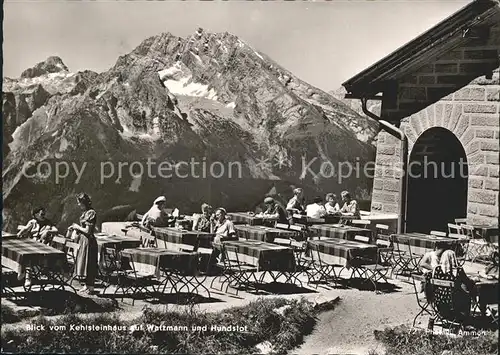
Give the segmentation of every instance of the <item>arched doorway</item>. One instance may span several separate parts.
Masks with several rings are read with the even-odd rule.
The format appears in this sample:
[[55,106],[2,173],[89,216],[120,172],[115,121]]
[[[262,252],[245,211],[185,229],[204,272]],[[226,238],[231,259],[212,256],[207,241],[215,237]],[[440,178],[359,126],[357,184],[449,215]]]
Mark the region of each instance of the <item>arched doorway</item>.
[[468,168],[466,154],[461,143],[453,133],[447,129],[435,127],[427,130],[416,141],[410,154],[408,169],[408,183],[406,231],[427,233],[432,230],[447,231],[447,223],[453,222],[455,218],[466,216],[467,208]]

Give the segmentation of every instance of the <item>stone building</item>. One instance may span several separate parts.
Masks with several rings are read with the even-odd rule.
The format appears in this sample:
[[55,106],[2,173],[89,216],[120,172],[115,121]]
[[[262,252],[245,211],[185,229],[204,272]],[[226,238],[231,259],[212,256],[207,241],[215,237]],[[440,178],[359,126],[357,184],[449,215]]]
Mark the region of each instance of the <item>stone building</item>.
[[[433,230],[446,231],[448,222],[453,222],[455,218],[466,217],[469,223],[498,225],[499,209],[499,145],[500,89],[499,69],[500,57],[500,0],[476,0],[424,33],[343,84],[347,91],[346,98],[361,99],[366,114],[382,123],[378,137],[371,209],[373,213],[398,213],[400,217],[400,230],[426,232]],[[382,100],[380,118],[368,110],[366,104],[367,100]]]

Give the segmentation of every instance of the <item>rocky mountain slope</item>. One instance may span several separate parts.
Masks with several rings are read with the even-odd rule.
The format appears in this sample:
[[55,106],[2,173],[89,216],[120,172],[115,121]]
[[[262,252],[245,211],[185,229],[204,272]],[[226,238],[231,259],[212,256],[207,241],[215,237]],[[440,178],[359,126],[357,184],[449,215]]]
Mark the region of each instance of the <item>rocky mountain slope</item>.
[[369,198],[370,181],[361,174],[342,179],[338,164],[348,162],[361,164],[374,158],[375,125],[330,95],[302,81],[234,35],[205,33],[200,29],[186,40],[167,33],[148,38],[129,54],[120,57],[112,68],[100,74],[89,71],[71,73],[60,58],[52,57],[23,72],[20,79],[3,79],[4,154],[3,173],[4,230],[9,230],[29,218],[29,206],[46,205],[53,219],[63,228],[77,219],[79,214],[74,198],[75,192],[86,191],[92,196],[101,221],[121,218],[132,209],[145,210],[156,196],[166,194],[171,205],[186,213],[198,210],[202,200],[233,210],[255,209],[267,192],[285,200],[290,197],[292,186],[304,186],[309,197],[331,191],[339,193],[344,188],[351,189],[361,200]]

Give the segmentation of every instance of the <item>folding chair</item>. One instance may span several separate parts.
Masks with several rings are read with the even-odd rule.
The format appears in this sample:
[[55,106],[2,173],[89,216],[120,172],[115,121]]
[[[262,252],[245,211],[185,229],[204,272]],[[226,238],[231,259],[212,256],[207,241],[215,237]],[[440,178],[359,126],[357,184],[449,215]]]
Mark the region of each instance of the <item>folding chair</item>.
[[467,224],[467,218],[455,218],[454,222],[458,225]]
[[438,231],[430,231],[430,235],[441,237],[446,237],[447,235],[447,233],[446,232]]
[[104,248],[103,258],[102,262],[103,266],[100,271],[102,279],[107,285],[103,288],[102,294],[105,294],[106,289],[113,284],[113,281],[116,280],[116,287],[114,294],[116,294],[119,289],[125,287],[124,277],[126,273],[122,268],[122,257],[119,249],[118,248],[117,244],[112,244],[109,246]]
[[358,268],[363,272],[361,274],[362,278],[365,278],[370,281],[373,285],[376,293],[381,293],[377,289],[377,284],[380,280],[384,280],[386,284],[388,284],[387,275],[391,268],[390,266],[382,265],[380,258],[380,254],[378,251],[377,254],[376,263],[361,263]]
[[141,236],[141,247],[146,248],[157,248],[158,246],[157,237],[153,235],[149,234],[145,234]]
[[[257,268],[251,265],[248,265],[240,261],[239,255],[237,247],[222,244],[218,247],[222,250],[222,262],[218,262],[219,267],[221,267],[223,271],[219,277],[219,281],[223,278],[221,285],[221,292],[227,282],[225,293],[228,293],[229,287],[232,286],[236,291],[237,296],[239,289],[242,286],[246,287],[250,285],[250,278],[253,277],[255,282],[257,282],[255,275]],[[217,277],[215,277],[211,283],[210,288],[213,288],[213,284]]]
[[360,235],[355,235],[354,237],[354,241],[357,241],[362,243],[369,244],[370,242],[370,238],[366,236]]
[[424,256],[416,254],[412,252],[411,245],[409,240],[405,240],[401,241],[397,240],[394,244],[393,257],[394,263],[393,270],[394,273],[396,269],[399,269],[398,272],[409,272],[410,274],[418,271],[420,259]]
[[61,236],[54,236],[50,242],[49,245],[50,246],[61,251],[65,251],[66,247],[67,240],[65,237]]
[[75,268],[77,255],[79,247],[79,244],[71,241],[70,240],[66,240],[65,247],[66,257],[69,267],[69,274],[73,276],[70,277],[69,283],[70,282],[76,278],[76,275],[73,275],[74,270]]
[[[115,290],[115,295],[119,289],[123,289],[121,300],[123,303],[124,296],[129,294],[134,295],[142,292],[146,295],[151,295],[148,289],[148,287],[153,285],[153,279],[155,275],[147,273],[143,273],[136,268],[133,256],[131,253],[127,269],[121,262],[121,254],[119,250],[115,248],[116,249],[107,250],[107,252],[111,252],[118,262],[116,264],[117,267],[115,271],[118,278],[117,288]],[[132,298],[132,306],[135,302],[135,298]],[[163,290],[164,293],[165,286]]]
[[[433,322],[431,324],[431,330],[436,323],[442,327],[458,326],[461,331],[463,328],[463,320],[459,320],[457,317],[457,313],[454,308],[455,288],[455,281],[441,280],[432,277],[429,281],[432,287],[431,291],[432,297],[431,305],[434,312]],[[443,292],[450,297],[441,297],[439,302],[435,295],[438,292]],[[451,302],[445,301],[449,299]]]
[[368,228],[368,227],[371,223],[371,221],[369,220],[352,220],[351,223],[354,227],[355,226],[363,228]]
[[375,242],[376,246],[377,244],[379,259],[380,257],[380,263],[385,266],[391,266],[391,275],[393,271],[393,262],[391,262],[393,259],[393,253],[394,249],[391,241],[389,236],[381,234],[377,234]]
[[447,224],[448,228],[448,235],[449,237],[460,238],[464,236],[461,226],[456,224],[449,223]]
[[465,235],[468,237],[469,241],[468,254],[471,262],[482,261],[488,257],[484,258],[484,257],[489,254],[488,246],[488,242],[481,236],[477,235],[474,227],[469,225],[465,224],[461,226],[463,230]]
[[17,273],[15,271],[8,268],[2,265],[1,293],[1,297],[3,298],[7,298],[12,297],[17,300],[17,295],[16,293],[11,286],[17,277]]
[[[433,309],[424,291],[426,282],[427,282],[425,276],[420,274],[412,273],[411,276],[415,294],[418,306],[419,306],[420,310],[415,317],[413,321],[413,327],[415,327],[416,320],[424,313],[426,313],[432,318],[436,317],[435,316]],[[424,285],[424,290],[419,286]]]
[[[311,276],[308,281],[309,285],[312,279],[316,284],[316,290],[320,281],[327,283],[332,279],[337,286],[340,273],[336,275],[335,268],[337,266],[342,267],[343,270],[345,268],[340,265],[330,264],[323,261],[321,258],[319,250],[319,246],[315,244],[309,244],[310,248],[311,258],[310,266],[312,269]],[[319,275],[319,279],[315,280],[315,277]]]

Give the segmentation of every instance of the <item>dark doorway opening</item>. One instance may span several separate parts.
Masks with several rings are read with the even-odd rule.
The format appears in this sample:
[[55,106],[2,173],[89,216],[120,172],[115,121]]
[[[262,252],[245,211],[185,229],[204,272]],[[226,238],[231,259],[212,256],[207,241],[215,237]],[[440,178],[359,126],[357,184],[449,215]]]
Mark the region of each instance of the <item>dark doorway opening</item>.
[[411,152],[408,168],[408,182],[406,231],[428,233],[432,230],[447,231],[447,223],[453,223],[454,219],[466,216],[467,208],[468,166],[465,152],[461,143],[453,133],[447,129],[435,127],[425,131],[416,141]]

